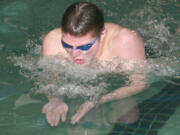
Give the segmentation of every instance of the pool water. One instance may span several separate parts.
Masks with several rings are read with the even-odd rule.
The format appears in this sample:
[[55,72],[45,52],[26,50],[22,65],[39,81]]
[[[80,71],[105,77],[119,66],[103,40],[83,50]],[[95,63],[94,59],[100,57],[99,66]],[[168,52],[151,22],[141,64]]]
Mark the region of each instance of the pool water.
[[[80,135],[93,134],[104,135],[179,135],[180,130],[178,125],[180,125],[180,66],[180,49],[179,45],[180,41],[180,16],[179,12],[180,6],[178,0],[168,0],[164,1],[160,0],[114,0],[110,1],[106,0],[101,1],[93,0],[85,0],[95,3],[102,8],[105,14],[105,20],[108,22],[113,22],[132,29],[136,30],[144,39],[148,64],[146,69],[148,84],[148,88],[142,92],[123,100],[106,104],[89,112],[89,117],[76,126],[70,124],[70,116],[67,117],[67,122],[61,123],[56,127],[49,126],[45,118],[44,114],[41,114],[41,110],[44,104],[48,102],[46,98],[41,94],[33,94],[29,91],[35,88],[36,92],[41,83],[38,78],[42,73],[38,66],[40,55],[42,39],[47,32],[59,26],[62,15],[68,5],[77,0],[70,0],[63,1],[55,0],[13,0],[1,0],[0,3],[0,134],[5,135],[29,135],[33,134],[44,135],[69,135],[67,134]],[[106,73],[94,78],[94,74],[99,75],[97,70],[83,69],[82,78],[77,75],[78,68],[62,70],[60,65],[56,66],[64,72],[72,71],[66,79],[72,79],[72,84],[78,84],[83,82],[83,76],[86,81],[94,80],[86,86],[82,86],[78,87],[76,92],[82,88],[87,87],[96,90],[90,92],[97,92],[96,89],[99,89],[107,86],[113,89],[123,81],[121,74]],[[120,110],[122,114],[135,106],[134,114],[138,113],[137,120],[129,124],[116,121],[112,123],[112,119],[119,119],[116,117]],[[65,100],[70,104],[75,108],[70,109],[70,114],[73,113],[84,99],[78,98],[70,90],[69,97]],[[54,78],[53,83],[59,87],[59,82],[67,81]],[[88,94],[93,94],[86,91],[81,97]],[[112,83],[110,86],[102,79]],[[94,83],[100,81],[101,83],[94,86]],[[45,73],[44,76],[53,77]],[[69,85],[73,88],[77,85]],[[88,70],[89,74],[83,73]],[[78,83],[76,78],[80,80]]]

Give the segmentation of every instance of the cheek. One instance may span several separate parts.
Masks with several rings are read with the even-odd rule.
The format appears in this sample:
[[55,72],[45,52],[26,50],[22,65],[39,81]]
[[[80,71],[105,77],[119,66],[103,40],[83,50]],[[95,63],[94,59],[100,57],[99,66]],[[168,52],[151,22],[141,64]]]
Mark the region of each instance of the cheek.
[[84,55],[85,56],[91,55],[91,51],[86,51],[81,53]]
[[84,57],[84,59],[88,60],[92,60],[93,59],[95,55],[94,51],[87,51],[89,52],[85,53],[83,57]]
[[94,52],[91,50],[88,51],[82,53],[84,54],[82,55],[87,56],[91,56],[89,57],[93,56]]

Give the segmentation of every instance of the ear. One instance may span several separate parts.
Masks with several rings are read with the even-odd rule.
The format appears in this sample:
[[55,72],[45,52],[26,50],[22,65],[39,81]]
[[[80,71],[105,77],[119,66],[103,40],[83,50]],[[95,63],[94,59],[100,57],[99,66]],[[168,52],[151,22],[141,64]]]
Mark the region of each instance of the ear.
[[103,40],[105,36],[107,31],[106,28],[103,28],[103,29],[100,36],[100,41],[104,41]]

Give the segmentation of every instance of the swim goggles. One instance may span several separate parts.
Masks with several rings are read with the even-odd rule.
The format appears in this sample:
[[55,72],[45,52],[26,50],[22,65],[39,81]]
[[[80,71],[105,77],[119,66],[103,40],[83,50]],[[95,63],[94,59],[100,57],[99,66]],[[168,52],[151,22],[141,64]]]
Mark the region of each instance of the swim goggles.
[[73,48],[73,46],[66,43],[62,40],[61,41],[62,44],[64,48],[77,49],[79,49],[83,51],[86,51],[92,47],[98,38],[95,38],[93,41],[87,44],[79,46],[75,48]]

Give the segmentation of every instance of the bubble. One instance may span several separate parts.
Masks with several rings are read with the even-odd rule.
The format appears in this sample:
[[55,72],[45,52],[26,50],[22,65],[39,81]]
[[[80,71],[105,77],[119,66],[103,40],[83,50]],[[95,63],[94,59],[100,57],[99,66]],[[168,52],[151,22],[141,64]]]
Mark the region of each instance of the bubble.
[[41,59],[38,63],[39,68],[43,69],[42,70],[38,83],[37,81],[35,84],[38,89],[38,91],[36,88],[36,93],[44,93],[48,95],[55,96],[60,96],[65,95],[69,97],[70,98],[75,98],[79,96],[84,98],[97,99],[100,95],[105,93],[108,85],[109,84],[103,80],[106,79],[102,77],[104,73],[103,71],[99,70],[96,69],[91,66],[92,67],[86,67],[80,66],[70,62],[68,62],[64,60],[59,57],[46,57]]

